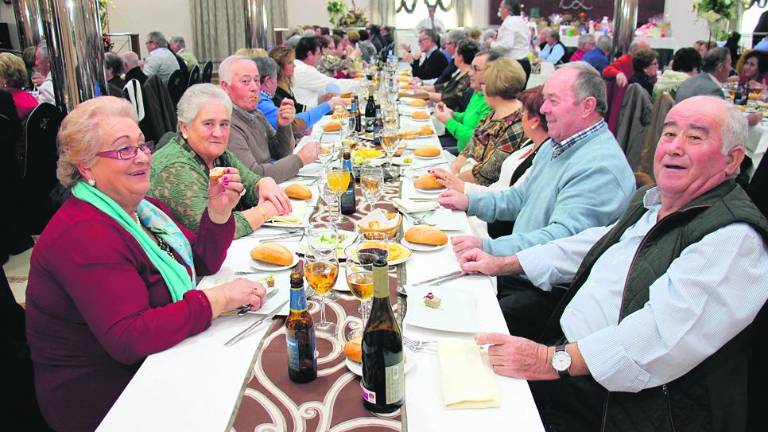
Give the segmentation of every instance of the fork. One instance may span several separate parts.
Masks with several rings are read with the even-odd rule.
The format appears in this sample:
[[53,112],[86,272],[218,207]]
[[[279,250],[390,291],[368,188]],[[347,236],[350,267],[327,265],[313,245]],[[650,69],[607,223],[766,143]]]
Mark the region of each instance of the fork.
[[436,352],[437,348],[437,341],[431,340],[424,341],[422,340],[414,340],[404,336],[402,338],[403,345],[412,351],[417,352]]

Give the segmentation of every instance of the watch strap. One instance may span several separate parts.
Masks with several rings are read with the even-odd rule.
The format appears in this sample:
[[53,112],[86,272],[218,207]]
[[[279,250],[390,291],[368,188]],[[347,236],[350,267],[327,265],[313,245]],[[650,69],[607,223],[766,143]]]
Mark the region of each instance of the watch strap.
[[[561,378],[570,376],[569,369],[568,367],[567,369],[566,369],[562,371],[556,369],[556,370]],[[565,345],[557,345],[555,348],[555,355],[559,352],[565,352],[567,355],[567,352],[565,348]]]

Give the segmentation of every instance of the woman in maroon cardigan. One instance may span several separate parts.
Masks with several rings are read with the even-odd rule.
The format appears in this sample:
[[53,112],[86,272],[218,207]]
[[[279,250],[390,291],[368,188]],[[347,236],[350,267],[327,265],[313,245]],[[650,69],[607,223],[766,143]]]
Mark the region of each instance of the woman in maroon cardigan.
[[260,308],[265,288],[252,281],[238,280],[203,291],[194,290],[194,276],[215,273],[223,262],[235,228],[232,212],[243,188],[237,171],[231,167],[223,178],[210,181],[208,207],[202,216],[198,233],[191,232],[173,222],[161,201],[144,199],[148,189],[152,157],[128,101],[113,97],[99,97],[80,104],[64,120],[58,134],[59,146],[58,179],[73,192],[44,230],[32,254],[27,297],[27,334],[33,361],[38,401],[46,421],[57,431],[94,430],[148,355],[164,350],[206,329],[219,314],[245,304]]

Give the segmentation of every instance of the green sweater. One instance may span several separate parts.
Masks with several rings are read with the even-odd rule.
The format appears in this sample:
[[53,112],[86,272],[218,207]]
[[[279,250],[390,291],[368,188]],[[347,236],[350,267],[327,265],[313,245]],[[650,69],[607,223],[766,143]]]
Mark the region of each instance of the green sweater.
[[[153,154],[153,158],[150,179],[151,185],[148,195],[160,199],[171,211],[172,216],[188,229],[198,231],[201,215],[208,205],[208,170],[205,164],[187,144],[179,144],[175,138]],[[258,203],[258,183],[261,178],[250,170],[229,151],[225,151],[217,160],[217,166],[229,166],[237,169],[247,192],[239,201],[237,208],[244,209],[250,208]],[[238,210],[234,212],[236,224],[235,239],[254,232],[249,222]]]
[[474,130],[477,126],[482,118],[486,116],[491,110],[485,100],[483,93],[475,91],[472,96],[465,111],[454,113],[454,117],[449,120],[446,124],[446,128],[457,140],[459,153],[463,150],[469,142],[472,137]]

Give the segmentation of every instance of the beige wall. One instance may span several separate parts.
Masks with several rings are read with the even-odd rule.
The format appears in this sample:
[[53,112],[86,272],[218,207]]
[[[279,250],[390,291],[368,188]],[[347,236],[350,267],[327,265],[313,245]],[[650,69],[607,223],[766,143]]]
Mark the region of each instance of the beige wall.
[[[110,33],[119,33],[123,32],[138,33],[140,37],[142,58],[148,55],[145,47],[146,35],[152,31],[160,31],[168,38],[178,35],[184,37],[187,47],[194,52],[191,18],[191,11],[190,0],[112,0],[109,10]],[[126,51],[127,47],[121,50],[117,43],[114,50]]]
[[675,39],[677,47],[682,47],[691,46],[696,40],[707,40],[709,37],[709,30],[706,21],[698,19],[692,9],[693,0],[667,0],[665,6],[665,18],[670,21],[672,35]]
[[[323,0],[286,0],[287,14],[287,23],[288,27],[299,25],[314,24],[322,26],[330,26],[329,17],[326,8],[328,3]],[[370,0],[356,0],[356,6],[364,11],[366,18],[370,16],[369,8],[370,4]],[[351,2],[346,1],[347,7],[351,7]]]

